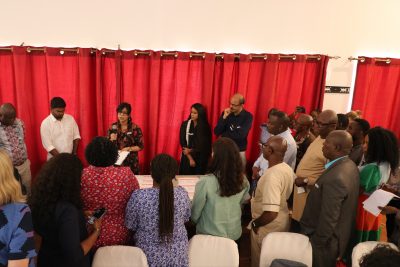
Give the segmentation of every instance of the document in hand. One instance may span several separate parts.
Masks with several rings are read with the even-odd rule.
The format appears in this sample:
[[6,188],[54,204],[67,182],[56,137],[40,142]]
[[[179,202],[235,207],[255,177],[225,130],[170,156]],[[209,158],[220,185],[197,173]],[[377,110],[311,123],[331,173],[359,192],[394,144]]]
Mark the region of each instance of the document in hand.
[[368,199],[366,199],[363,203],[363,208],[375,216],[378,216],[381,211],[378,207],[383,207],[387,206],[387,205],[393,197],[399,198],[396,195],[390,192],[385,191],[381,189],[378,189],[371,194]]
[[119,150],[118,152],[118,156],[119,155],[117,160],[115,164],[116,165],[121,165],[126,158],[129,154],[129,153],[130,152],[126,151]]

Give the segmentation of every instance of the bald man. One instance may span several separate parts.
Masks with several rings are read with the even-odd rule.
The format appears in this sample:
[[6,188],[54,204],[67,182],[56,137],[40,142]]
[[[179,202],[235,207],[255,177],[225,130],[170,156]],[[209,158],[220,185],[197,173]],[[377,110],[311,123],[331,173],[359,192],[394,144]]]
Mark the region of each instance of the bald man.
[[247,137],[252,124],[253,118],[252,114],[247,111],[243,108],[245,101],[244,96],[240,94],[236,94],[231,97],[230,102],[230,107],[226,108],[222,113],[220,117],[214,130],[215,135],[220,136],[227,137],[233,140],[239,147],[240,153],[244,167],[246,167],[246,161],[245,152],[247,148]]
[[301,217],[304,208],[308,193],[324,170],[324,166],[328,162],[322,152],[322,147],[325,140],[329,133],[335,130],[338,121],[336,112],[332,110],[325,110],[318,115],[314,123],[315,132],[319,132],[319,136],[311,143],[299,164],[298,165],[296,171],[297,178],[295,180],[295,186],[293,196],[293,212],[292,217],[295,221],[293,222],[294,226],[292,229],[298,229],[298,223]]
[[283,138],[279,136],[272,136],[266,143],[262,145],[262,154],[269,163],[269,167],[261,177],[256,188],[254,197],[251,201],[252,221],[250,225],[252,230],[251,233],[251,265],[254,267],[259,266],[259,261],[262,242],[263,238],[270,232],[279,232],[288,231],[290,227],[290,221],[289,212],[287,204],[287,200],[290,196],[293,188],[293,183],[295,175],[291,167],[287,163],[283,162],[285,153],[287,149],[287,141]]
[[313,117],[307,114],[300,114],[295,122],[295,127],[296,134],[294,137],[297,146],[296,163],[296,168],[303,157],[310,144],[315,140],[315,136],[310,132],[311,128],[313,125]]
[[25,129],[24,124],[21,119],[16,118],[16,110],[14,106],[10,103],[6,103],[0,106],[0,149],[4,149],[9,155],[12,160],[14,166],[18,171],[22,179],[22,183],[25,187],[28,194],[30,193],[31,181],[31,177],[30,162],[28,158],[26,146],[25,141]]
[[302,233],[310,237],[313,250],[313,267],[335,267],[337,258],[342,258],[348,245],[351,233],[354,229],[355,220],[359,190],[359,172],[357,167],[353,161],[347,157],[351,150],[353,144],[351,135],[347,132],[342,130],[337,130],[330,133],[324,142],[322,150],[324,155],[329,161],[325,166],[325,170],[315,184],[308,196],[304,212],[300,221]]

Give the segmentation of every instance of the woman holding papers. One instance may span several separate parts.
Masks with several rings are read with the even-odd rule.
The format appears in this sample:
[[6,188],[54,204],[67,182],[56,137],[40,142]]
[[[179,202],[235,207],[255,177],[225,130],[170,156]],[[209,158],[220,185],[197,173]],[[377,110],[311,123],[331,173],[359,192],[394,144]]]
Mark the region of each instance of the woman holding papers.
[[128,167],[114,167],[113,165],[117,159],[118,155],[118,151],[114,144],[105,137],[95,137],[86,148],[85,153],[87,161],[90,165],[83,170],[81,182],[81,194],[84,210],[90,211],[94,211],[101,208],[105,208],[106,212],[103,218],[102,231],[95,244],[95,249],[102,246],[119,245],[127,245],[129,240],[128,231],[124,224],[125,212],[125,208],[130,197],[133,191],[139,188],[138,182],[134,175]]
[[120,150],[130,152],[126,158],[122,163],[122,166],[129,166],[134,174],[139,174],[139,164],[138,151],[140,151],[144,148],[142,131],[139,126],[132,122],[131,113],[131,104],[124,102],[117,107],[117,111],[118,121],[112,124],[108,131],[108,136],[110,140],[114,143],[116,147]]
[[211,152],[211,130],[207,118],[204,106],[198,103],[196,103],[191,106],[191,112],[188,119],[181,124],[180,131],[180,142],[182,149],[182,153],[179,174],[184,175],[205,174],[208,162]]
[[397,139],[391,131],[378,127],[376,127],[369,130],[366,134],[363,147],[364,153],[365,164],[360,167],[360,192],[357,216],[356,228],[357,228],[357,242],[370,241],[383,241],[387,240],[386,229],[386,216],[380,213],[377,217],[363,209],[363,203],[380,185],[386,183],[390,176],[390,174],[395,172],[398,166],[399,160],[399,156]]

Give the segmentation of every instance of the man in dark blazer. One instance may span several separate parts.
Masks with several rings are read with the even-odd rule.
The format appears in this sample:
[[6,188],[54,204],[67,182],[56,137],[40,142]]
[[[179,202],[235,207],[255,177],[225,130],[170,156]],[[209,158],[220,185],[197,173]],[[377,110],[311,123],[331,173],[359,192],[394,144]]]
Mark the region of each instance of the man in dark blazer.
[[351,234],[354,229],[355,220],[359,190],[359,172],[357,167],[353,161],[347,157],[352,147],[352,138],[350,134],[345,131],[339,130],[330,133],[324,142],[322,150],[324,155],[329,161],[314,187],[309,194],[307,199],[305,208],[300,222],[303,234],[309,236],[313,251],[313,267],[334,267],[337,260],[343,256],[346,250]]

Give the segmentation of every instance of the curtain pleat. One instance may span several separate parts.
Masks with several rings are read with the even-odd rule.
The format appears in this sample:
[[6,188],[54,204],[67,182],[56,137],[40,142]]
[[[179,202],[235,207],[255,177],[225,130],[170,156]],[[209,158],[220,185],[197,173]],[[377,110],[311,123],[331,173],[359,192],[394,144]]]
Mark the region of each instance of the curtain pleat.
[[242,93],[246,99],[245,108],[254,115],[253,125],[248,137],[249,143],[247,154],[250,162],[254,161],[259,153],[258,141],[260,133],[259,125],[266,122],[268,110],[274,106],[290,114],[298,104],[305,106],[307,111],[322,107],[326,70],[328,57],[321,55],[319,60],[307,60],[305,55],[296,55],[296,60],[279,60],[279,55],[269,53],[267,60],[255,58],[251,59],[248,55],[223,54],[223,58],[217,57],[212,53],[205,53],[203,57],[191,57],[189,52],[179,52],[177,57],[170,55],[162,55],[162,51],[149,51],[150,55],[134,55],[134,51],[92,51],[88,48],[79,48],[79,53],[67,51],[60,55],[60,48],[46,48],[45,52],[41,51],[26,52],[26,47],[13,47],[12,51],[0,51],[0,103],[11,102],[17,109],[17,116],[26,123],[26,140],[33,173],[37,172],[46,159],[46,153],[42,146],[39,131],[42,120],[50,113],[49,102],[52,97],[59,96],[67,101],[66,113],[74,116],[80,129],[82,140],[77,154],[84,162],[84,149],[94,136],[105,136],[109,125],[117,119],[116,108],[121,101],[129,102],[132,106],[132,120],[141,127],[144,134],[144,150],[139,153],[141,173],[148,173],[150,160],[158,153],[168,153],[178,159],[181,152],[179,145],[179,129],[181,122],[189,116],[191,105],[197,102],[202,103],[206,108],[211,128],[215,126],[223,109],[229,106],[230,96],[237,92]]

